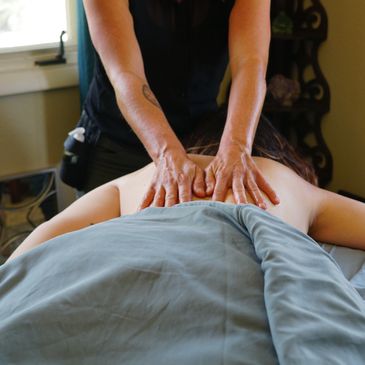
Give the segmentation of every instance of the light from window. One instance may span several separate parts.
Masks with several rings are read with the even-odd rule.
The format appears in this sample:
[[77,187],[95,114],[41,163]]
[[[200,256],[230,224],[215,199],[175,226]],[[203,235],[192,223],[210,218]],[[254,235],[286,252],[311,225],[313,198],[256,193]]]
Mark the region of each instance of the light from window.
[[0,49],[33,46],[58,42],[62,30],[67,30],[67,23],[66,0],[0,0]]

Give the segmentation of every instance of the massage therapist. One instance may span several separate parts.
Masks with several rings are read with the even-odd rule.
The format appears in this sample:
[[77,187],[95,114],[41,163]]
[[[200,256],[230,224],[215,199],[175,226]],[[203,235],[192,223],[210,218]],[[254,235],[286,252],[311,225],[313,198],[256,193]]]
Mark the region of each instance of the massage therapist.
[[[227,190],[232,188],[236,203],[245,203],[248,192],[258,206],[266,207],[261,193],[266,193],[274,204],[280,203],[278,198],[256,166],[251,156],[251,150],[266,91],[265,81],[270,39],[270,0],[83,0],[93,45],[97,53],[94,74],[78,125],[85,128],[87,142],[90,146],[83,190],[88,191],[106,182],[136,170],[153,160],[157,168],[152,183],[143,200],[141,207],[153,206],[168,206],[191,200],[193,194],[201,197],[212,195],[213,200],[224,200]],[[181,142],[201,120],[218,111],[217,95],[229,61],[232,79],[224,130],[217,155],[204,171],[189,159]]]

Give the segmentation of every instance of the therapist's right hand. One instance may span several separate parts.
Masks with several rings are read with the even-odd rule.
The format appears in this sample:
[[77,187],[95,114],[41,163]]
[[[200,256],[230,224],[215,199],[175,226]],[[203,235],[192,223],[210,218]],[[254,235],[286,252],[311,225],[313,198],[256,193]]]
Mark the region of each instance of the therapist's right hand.
[[185,153],[174,151],[168,151],[159,157],[155,162],[156,170],[152,182],[143,198],[142,202],[139,208],[140,210],[150,206],[157,207],[170,207],[178,203],[187,202],[192,200],[194,194],[201,198],[205,197],[205,182],[203,170],[192,161],[188,157]]

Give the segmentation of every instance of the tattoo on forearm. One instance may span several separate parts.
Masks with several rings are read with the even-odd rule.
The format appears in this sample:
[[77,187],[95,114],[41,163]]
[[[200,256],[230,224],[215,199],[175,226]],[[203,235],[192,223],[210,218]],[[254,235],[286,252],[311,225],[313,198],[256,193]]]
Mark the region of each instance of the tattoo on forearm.
[[144,95],[147,100],[160,109],[162,109],[158,101],[154,95],[150,88],[147,84],[144,84],[142,88],[143,95]]

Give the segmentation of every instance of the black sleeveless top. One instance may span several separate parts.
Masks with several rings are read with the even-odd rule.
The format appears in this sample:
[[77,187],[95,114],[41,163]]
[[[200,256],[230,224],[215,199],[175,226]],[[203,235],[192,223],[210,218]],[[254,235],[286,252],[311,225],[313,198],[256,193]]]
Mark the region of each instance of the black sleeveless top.
[[[234,0],[199,0],[201,7],[198,12],[194,7],[195,0],[130,0],[130,10],[133,17],[136,36],[141,50],[148,82],[160,104],[171,126],[179,138],[183,137],[193,126],[197,118],[207,112],[211,112],[217,109],[216,97],[228,63],[228,21]],[[114,90],[107,76],[99,57],[97,55],[94,75],[84,107],[88,115],[99,127],[106,136],[121,144],[137,145],[141,144],[123,117],[117,105]],[[163,12],[155,12],[156,2],[165,3]]]

